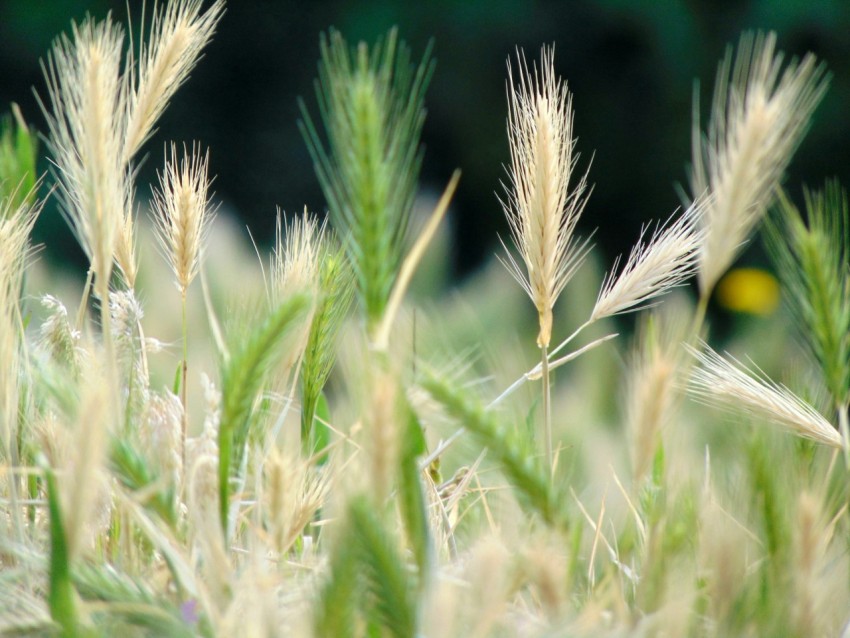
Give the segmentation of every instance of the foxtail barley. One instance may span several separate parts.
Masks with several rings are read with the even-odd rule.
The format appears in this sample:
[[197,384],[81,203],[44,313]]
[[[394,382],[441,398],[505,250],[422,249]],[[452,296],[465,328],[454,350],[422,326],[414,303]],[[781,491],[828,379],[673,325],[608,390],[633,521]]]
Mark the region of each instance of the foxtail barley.
[[[205,241],[214,213],[210,203],[208,169],[209,154],[201,156],[199,147],[194,144],[190,152],[185,149],[183,158],[178,162],[176,146],[172,144],[164,171],[160,176],[160,188],[153,193],[153,210],[159,244],[170,263],[181,298],[182,320],[183,354],[181,377],[181,398],[183,405],[183,430],[181,440],[181,449],[185,449],[187,422],[188,332],[187,313],[187,293],[189,286],[199,270]],[[185,451],[182,455],[185,463]]]
[[396,30],[391,30],[385,40],[370,48],[363,41],[352,50],[336,30],[322,40],[317,95],[328,142],[324,143],[306,109],[302,103],[303,122],[301,126],[329,207],[331,218],[344,244],[354,270],[358,294],[364,311],[368,334],[374,336],[387,305],[397,273],[402,246],[414,200],[422,154],[419,139],[425,116],[423,97],[434,66],[427,51],[418,66],[411,65],[409,48],[398,41]]
[[704,203],[698,202],[691,205],[677,221],[657,227],[648,241],[640,240],[633,249],[625,265],[619,275],[615,275],[617,262],[603,283],[589,321],[595,321],[604,317],[640,310],[652,305],[657,298],[675,287],[683,284],[696,270],[699,251],[704,235],[699,226]]
[[741,412],[765,419],[793,433],[820,443],[838,448],[843,447],[843,439],[834,426],[811,406],[795,395],[786,387],[768,379],[761,373],[748,368],[733,358],[724,358],[704,344],[703,353],[688,345],[688,350],[696,357],[700,365],[693,372],[688,389],[694,397],[710,405],[716,404],[726,409]]
[[[807,191],[805,195],[806,211],[805,217],[784,194],[780,194],[780,206],[775,219],[768,220],[768,246],[772,252],[780,279],[788,292],[788,300],[800,334],[818,366],[823,380],[839,416],[839,426],[844,442],[848,443],[848,410],[850,403],[850,307],[850,208],[846,194],[836,182],[828,182],[824,191],[816,192]],[[845,460],[850,468],[850,450],[845,449]]]
[[117,235],[130,200],[131,190],[121,159],[124,137],[124,122],[127,99],[126,87],[119,73],[123,51],[123,34],[121,28],[109,19],[99,24],[88,18],[80,25],[72,25],[72,38],[62,35],[55,44],[44,69],[52,113],[43,105],[50,134],[48,144],[53,153],[62,209],[89,260],[96,278],[95,288],[102,303],[105,335],[108,321],[107,295]]
[[[140,44],[138,70],[127,99],[126,131],[122,153],[124,162],[128,162],[153,132],[155,124],[178,88],[185,82],[201,55],[202,50],[210,40],[224,11],[223,0],[218,0],[201,15],[202,0],[177,0],[155,8],[148,43],[142,36]],[[130,64],[130,72],[135,71]]]
[[553,462],[548,365],[548,347],[551,339],[553,306],[584,257],[586,244],[577,243],[572,236],[585,203],[586,176],[581,176],[571,189],[569,184],[575,165],[571,99],[565,83],[554,75],[554,50],[543,48],[540,67],[529,71],[523,54],[519,54],[519,86],[514,81],[512,67],[508,65],[508,133],[511,154],[510,189],[502,204],[509,222],[514,242],[525,265],[525,272],[509,252],[504,263],[532,300],[538,312],[539,332],[537,339],[542,355],[544,421],[546,454],[551,467]]
[[733,66],[731,48],[718,69],[711,118],[706,134],[702,136],[696,116],[693,129],[693,164],[690,177],[692,196],[695,200],[706,193],[711,194],[703,218],[706,237],[701,251],[698,275],[701,299],[707,299],[722,274],[726,271],[770,204],[783,173],[808,126],[812,113],[824,94],[827,84],[823,65],[817,65],[813,55],[807,54],[800,63],[793,61],[782,71],[783,54],[775,53],[776,34],[742,35]]
[[525,265],[525,272],[509,253],[506,262],[507,267],[535,304],[539,319],[538,347],[547,348],[551,339],[553,306],[584,256],[583,246],[573,239],[574,230],[585,203],[586,176],[581,176],[571,190],[570,181],[575,165],[571,99],[565,82],[555,76],[553,50],[544,48],[541,55],[541,67],[530,72],[523,56],[519,56],[519,87],[515,84],[510,63],[508,88],[509,102],[508,131],[511,152],[510,189],[507,198],[502,202],[515,244]]

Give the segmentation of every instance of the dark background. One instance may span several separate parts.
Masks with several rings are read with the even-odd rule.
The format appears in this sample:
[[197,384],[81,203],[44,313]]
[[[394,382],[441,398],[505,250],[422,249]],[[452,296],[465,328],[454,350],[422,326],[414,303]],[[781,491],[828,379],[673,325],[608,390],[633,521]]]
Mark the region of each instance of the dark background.
[[[147,196],[167,140],[200,140],[210,147],[217,199],[241,216],[261,243],[270,242],[277,205],[290,212],[325,209],[298,126],[297,97],[304,96],[313,114],[317,113],[313,88],[320,33],[334,25],[352,42],[363,38],[372,42],[394,24],[419,58],[432,37],[437,68],[426,98],[428,116],[423,135],[425,148],[422,186],[440,191],[456,166],[464,171],[452,219],[458,236],[452,260],[456,276],[467,273],[495,251],[497,233],[506,234],[506,223],[495,195],[508,160],[505,89],[506,61],[520,45],[534,59],[543,43],[556,43],[556,71],[568,80],[573,96],[581,171],[593,156],[589,182],[596,184],[579,229],[583,234],[597,228],[596,243],[608,257],[629,249],[644,221],[667,217],[680,204],[674,185],[686,182],[694,79],[702,82],[702,113],[705,120],[717,65],[728,43],[736,43],[743,29],[776,29],[780,49],[795,57],[811,51],[827,64],[832,76],[830,91],[816,112],[814,123],[789,171],[786,183],[796,197],[803,182],[818,188],[831,175],[850,186],[850,1],[808,2],[787,0],[738,2],[702,0],[531,2],[504,0],[477,2],[328,1],[315,2],[232,0],[203,59],[163,116],[156,136],[145,146],[138,195]],[[108,0],[0,0],[0,110],[7,111],[9,101],[19,102],[27,119],[43,132],[44,124],[31,89],[45,92],[39,65],[55,36],[88,13],[102,19],[109,12],[125,23],[127,4]],[[39,221],[36,239],[47,244],[47,257],[80,259],[79,250],[53,207]],[[129,3],[137,26],[142,3]]]

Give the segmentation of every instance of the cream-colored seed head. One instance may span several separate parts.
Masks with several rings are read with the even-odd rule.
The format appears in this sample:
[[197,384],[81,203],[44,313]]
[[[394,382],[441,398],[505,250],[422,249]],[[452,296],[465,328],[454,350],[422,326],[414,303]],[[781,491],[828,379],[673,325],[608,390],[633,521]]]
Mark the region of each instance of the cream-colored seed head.
[[784,172],[808,125],[811,115],[826,90],[823,69],[817,65],[814,56],[808,55],[798,64],[792,62],[781,75],[782,55],[775,53],[776,36],[772,33],[754,37],[750,34],[742,37],[733,68],[729,54],[719,68],[710,123],[705,137],[700,133],[698,119],[693,129],[693,166],[691,176],[692,197],[696,199],[707,193],[711,195],[702,220],[706,233],[700,257],[698,278],[702,295],[710,293],[718,280],[728,268],[770,204]]
[[741,412],[765,419],[799,436],[836,448],[843,448],[843,440],[837,429],[810,405],[794,394],[787,388],[768,379],[761,373],[748,368],[733,358],[724,358],[703,342],[701,351],[691,347],[687,348],[699,362],[699,366],[693,372],[688,390],[697,399],[708,404],[715,404],[726,409]]
[[198,145],[193,145],[190,154],[184,147],[184,157],[178,162],[176,146],[172,144],[170,156],[160,177],[160,189],[154,192],[153,209],[160,246],[171,264],[179,291],[184,295],[199,269],[203,244],[214,213],[210,205],[208,170],[208,153],[202,156]]
[[131,198],[131,185],[121,160],[121,150],[123,145],[127,92],[120,71],[123,52],[123,34],[120,28],[109,20],[98,24],[88,20],[79,25],[72,25],[72,38],[62,36],[54,46],[45,69],[52,112],[43,107],[50,132],[49,145],[53,153],[62,209],[90,261],[99,295],[105,300],[118,233]]
[[575,164],[573,150],[571,98],[565,83],[555,76],[552,49],[543,48],[540,68],[529,71],[523,55],[519,54],[520,73],[518,87],[514,82],[512,70],[509,64],[509,104],[508,131],[511,155],[510,190],[502,204],[509,222],[513,238],[525,266],[525,273],[510,253],[505,262],[512,274],[523,287],[537,308],[540,328],[538,346],[547,347],[551,339],[553,307],[558,297],[580,263],[584,253],[583,246],[573,240],[574,229],[585,203],[586,175],[580,178],[574,188],[570,191],[570,177]]
[[325,241],[325,223],[319,224],[316,218],[305,209],[302,216],[297,216],[288,221],[282,221],[280,211],[277,218],[275,247],[272,265],[272,298],[279,299],[295,292],[306,290],[315,291],[318,285],[319,270]]
[[139,58],[138,82],[129,95],[127,107],[127,126],[123,152],[123,161],[128,162],[153,131],[155,123],[166,107],[171,97],[186,79],[200,56],[201,51],[210,39],[224,10],[223,2],[218,0],[204,14],[200,14],[202,0],[181,0],[167,4],[160,10],[155,10],[148,44],[142,43]]

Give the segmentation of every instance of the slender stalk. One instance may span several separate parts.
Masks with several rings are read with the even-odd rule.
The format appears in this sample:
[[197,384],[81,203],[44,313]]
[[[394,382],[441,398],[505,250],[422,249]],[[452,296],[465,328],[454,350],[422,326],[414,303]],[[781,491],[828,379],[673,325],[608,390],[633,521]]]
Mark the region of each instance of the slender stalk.
[[188,363],[188,335],[187,312],[187,292],[185,287],[181,291],[182,317],[182,334],[183,352],[181,368],[181,389],[180,394],[183,410],[181,420],[181,454],[182,474],[185,478],[186,452],[186,443],[188,423],[187,381]]
[[544,431],[546,450],[546,457],[550,473],[550,482],[554,477],[554,464],[551,413],[551,390],[549,370],[548,349],[545,345],[541,347],[541,367],[542,373],[543,407]]
[[[501,393],[499,396],[485,407],[488,411],[493,408],[509,396],[528,380],[534,380],[540,377],[542,373],[542,365],[538,364],[533,368],[526,372]],[[549,366],[550,370],[572,360],[584,352],[617,335],[610,335],[594,341],[578,350],[566,355]],[[572,341],[581,331],[592,323],[592,321],[587,321],[562,342],[554,349],[548,353],[548,358],[552,357]]]
[[689,334],[692,341],[698,339],[703,328],[707,311],[707,307],[711,291],[707,291],[705,292],[701,292],[699,298],[690,332]]
[[839,429],[841,436],[846,468],[850,471],[850,423],[848,423],[848,405],[846,402],[838,407]]
[[120,413],[118,390],[116,385],[118,376],[116,357],[111,325],[111,317],[109,299],[109,288],[108,279],[97,274],[95,278],[95,292],[100,301],[101,326],[106,370],[106,378],[109,385],[107,411],[107,422],[112,427],[119,423]]

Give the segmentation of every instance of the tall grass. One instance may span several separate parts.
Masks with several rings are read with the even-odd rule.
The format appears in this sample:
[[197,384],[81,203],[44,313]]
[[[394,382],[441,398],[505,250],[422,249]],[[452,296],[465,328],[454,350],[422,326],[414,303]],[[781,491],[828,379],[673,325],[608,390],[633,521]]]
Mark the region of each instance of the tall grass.
[[[303,131],[328,203],[330,225],[319,215],[280,215],[274,249],[258,261],[224,215],[212,216],[216,151],[169,146],[149,214],[136,215],[135,159],[175,91],[186,80],[223,14],[223,4],[178,0],[154,8],[139,41],[127,45],[116,21],[89,18],[58,39],[45,64],[47,133],[55,195],[90,261],[85,285],[68,288],[33,260],[30,234],[42,206],[35,137],[18,108],[0,127],[0,629],[4,635],[115,636],[405,636],[841,635],[850,619],[848,466],[838,455],[848,451],[848,265],[846,197],[836,183],[806,194],[803,212],[781,188],[781,177],[826,87],[824,69],[811,57],[784,65],[773,34],[745,35],[719,68],[712,118],[704,136],[695,124],[691,195],[684,211],[647,223],[628,257],[605,270],[574,231],[592,173],[577,177],[572,108],[565,81],[555,75],[552,50],[508,73],[507,143],[512,155],[504,205],[515,242],[505,261],[519,288],[495,259],[479,274],[423,309],[407,299],[408,285],[452,203],[457,171],[418,235],[409,221],[417,190],[425,90],[434,66],[427,51],[418,65],[394,30],[376,44],[349,44],[334,30],[319,42],[318,120],[303,106]],[[789,303],[781,313],[749,322],[721,354],[707,337],[705,309],[712,291],[765,214],[769,247]],[[612,316],[640,313],[638,334],[630,345],[612,331]],[[534,327],[510,312],[525,290],[537,309]],[[542,377],[543,393],[522,387]],[[697,298],[680,288],[694,278]]]

